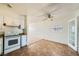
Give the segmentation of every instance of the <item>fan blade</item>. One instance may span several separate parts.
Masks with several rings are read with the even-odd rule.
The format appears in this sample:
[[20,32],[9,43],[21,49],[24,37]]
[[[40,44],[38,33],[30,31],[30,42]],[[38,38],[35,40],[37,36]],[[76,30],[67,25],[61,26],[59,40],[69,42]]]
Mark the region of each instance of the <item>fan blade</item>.
[[51,14],[55,14],[53,13],[61,9],[63,7],[55,7],[55,9],[52,9],[48,12]]
[[53,21],[53,19],[49,19],[52,21]]
[[49,18],[46,18],[41,21],[45,21]]
[[0,3],[3,5],[9,7],[7,8],[12,8],[14,6],[12,4],[6,3]]
[[12,8],[12,5],[10,4],[5,4],[10,8]]
[[45,14],[38,15],[37,17],[48,17],[48,13],[43,13]]

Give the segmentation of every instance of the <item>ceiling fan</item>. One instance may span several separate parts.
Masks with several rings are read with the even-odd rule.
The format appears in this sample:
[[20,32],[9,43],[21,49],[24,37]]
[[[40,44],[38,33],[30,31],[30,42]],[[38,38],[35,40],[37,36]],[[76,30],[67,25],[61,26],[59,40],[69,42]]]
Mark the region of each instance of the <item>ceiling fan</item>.
[[60,5],[58,4],[51,4],[46,7],[48,8],[44,8],[40,10],[44,13],[41,15],[40,16],[40,17],[44,17],[43,20],[43,21],[48,20],[53,21],[55,17],[55,12],[59,10],[61,7],[57,7]]
[[43,21],[48,20],[53,21],[54,14],[53,16],[51,13],[47,13],[46,16],[45,20],[44,18]]
[[48,11],[48,10],[43,12],[45,13],[39,16],[42,17],[43,16],[44,17],[43,21],[48,20],[53,21],[55,16],[54,17],[54,12],[58,10],[58,8],[53,8],[55,9],[52,9]]

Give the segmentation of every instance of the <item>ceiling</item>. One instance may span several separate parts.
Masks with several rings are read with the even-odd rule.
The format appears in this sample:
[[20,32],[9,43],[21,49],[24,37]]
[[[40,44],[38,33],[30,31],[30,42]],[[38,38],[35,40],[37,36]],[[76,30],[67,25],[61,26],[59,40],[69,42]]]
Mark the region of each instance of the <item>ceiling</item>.
[[32,23],[38,22],[42,20],[43,18],[44,20],[44,16],[40,16],[43,15],[48,12],[51,12],[52,15],[53,13],[54,19],[69,19],[75,16],[75,14],[79,9],[79,4],[75,3],[69,3],[71,4],[67,3],[13,3],[15,4],[11,4],[13,8],[8,8],[20,15],[27,15],[27,16],[32,18],[29,18],[29,21]]

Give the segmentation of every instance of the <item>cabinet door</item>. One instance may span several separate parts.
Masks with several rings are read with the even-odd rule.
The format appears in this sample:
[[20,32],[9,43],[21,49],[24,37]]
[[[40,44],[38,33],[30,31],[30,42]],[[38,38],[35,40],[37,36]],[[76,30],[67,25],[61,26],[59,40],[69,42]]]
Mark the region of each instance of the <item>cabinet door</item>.
[[22,46],[25,46],[27,43],[27,39],[26,35],[22,35]]
[[0,38],[0,55],[2,52],[3,43],[2,45],[3,40],[2,42],[2,40],[4,39]]

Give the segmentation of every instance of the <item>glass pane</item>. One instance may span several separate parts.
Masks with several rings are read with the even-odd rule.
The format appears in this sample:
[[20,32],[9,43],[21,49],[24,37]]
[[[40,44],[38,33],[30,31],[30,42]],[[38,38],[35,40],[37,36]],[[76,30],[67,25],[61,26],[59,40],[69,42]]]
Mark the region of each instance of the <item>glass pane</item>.
[[18,39],[13,39],[15,40],[9,40],[8,45],[10,46],[11,45],[18,44]]
[[69,27],[69,43],[74,46],[75,46],[75,21],[71,21],[73,22],[70,22]]

